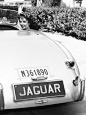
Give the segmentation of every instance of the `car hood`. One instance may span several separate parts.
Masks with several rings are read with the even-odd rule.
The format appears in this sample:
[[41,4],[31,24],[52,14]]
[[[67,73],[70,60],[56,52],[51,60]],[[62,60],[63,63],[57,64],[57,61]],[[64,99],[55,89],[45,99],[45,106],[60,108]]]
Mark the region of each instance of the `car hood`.
[[[59,79],[63,79],[64,73],[66,78],[68,75],[67,70],[65,65],[65,61],[67,57],[65,54],[56,43],[46,36],[44,33],[40,32],[32,31],[28,32],[22,31],[2,31],[4,32],[0,32],[0,77],[1,75],[0,80],[1,81],[3,82],[6,81],[5,84],[8,84],[8,82],[17,81],[15,82],[20,82],[20,80],[27,81],[27,79],[21,79],[19,73],[18,74],[19,70],[20,70],[28,68],[38,68],[47,67],[49,70],[49,76],[50,74],[51,78],[53,77]],[[64,79],[66,79],[65,77]]]

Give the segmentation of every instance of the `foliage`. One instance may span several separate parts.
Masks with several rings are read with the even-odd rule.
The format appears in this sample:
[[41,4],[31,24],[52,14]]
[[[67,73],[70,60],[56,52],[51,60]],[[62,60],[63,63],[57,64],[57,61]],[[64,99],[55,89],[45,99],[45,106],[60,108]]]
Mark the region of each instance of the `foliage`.
[[[86,9],[84,8],[78,8],[62,7],[48,7],[40,6],[42,7],[37,7],[25,8],[25,12],[28,17],[30,24],[30,28],[38,30],[41,29],[42,31],[53,32],[61,32],[61,33],[66,35],[68,36],[72,36],[77,38],[78,39],[82,39],[86,41]],[[13,12],[8,10],[2,10],[1,8],[0,13],[0,17],[5,17],[5,16],[10,19],[17,19],[17,12]]]
[[[45,31],[50,32],[48,31],[55,32],[60,32],[68,36],[70,35],[76,37],[77,39],[81,39],[86,40],[86,9],[81,8],[77,8],[61,7],[51,7],[53,8],[47,7],[33,7],[32,9],[28,8],[26,9],[26,13],[31,22],[30,24],[32,28],[37,29],[42,29],[42,31]],[[35,25],[37,26],[34,26]]]

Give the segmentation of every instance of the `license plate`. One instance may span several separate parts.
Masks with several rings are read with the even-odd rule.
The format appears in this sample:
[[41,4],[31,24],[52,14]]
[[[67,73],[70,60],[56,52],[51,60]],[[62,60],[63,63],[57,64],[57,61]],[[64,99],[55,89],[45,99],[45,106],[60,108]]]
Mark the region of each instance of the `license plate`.
[[44,77],[42,76],[47,77],[50,75],[49,68],[47,67],[30,67],[32,68],[28,68],[18,69],[18,73],[21,79],[27,79],[25,78],[35,77],[33,78],[37,77],[35,78],[40,77]]
[[19,84],[13,85],[14,99],[14,101],[20,101],[32,99],[42,98],[49,97],[61,96],[65,96],[65,91],[63,83],[63,81],[50,81],[48,82],[33,83],[21,84]]

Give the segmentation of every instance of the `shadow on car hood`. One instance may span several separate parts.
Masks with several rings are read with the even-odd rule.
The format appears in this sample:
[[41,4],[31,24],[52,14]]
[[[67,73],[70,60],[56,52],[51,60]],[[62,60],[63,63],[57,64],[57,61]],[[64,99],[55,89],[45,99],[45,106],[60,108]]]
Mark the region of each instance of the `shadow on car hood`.
[[[2,39],[2,37],[6,38],[4,37],[9,38],[7,39],[11,38],[11,39],[15,37],[16,38],[17,37],[18,38],[22,37],[21,38],[25,37],[24,38],[26,37],[26,39],[29,35],[29,37],[34,35],[38,35],[42,33],[43,32],[39,32],[34,30],[32,31],[33,30],[28,31],[20,30],[22,31],[17,30],[19,31],[15,30],[9,30],[11,31],[7,30],[5,31],[0,31],[0,35]],[[8,36],[9,37],[7,37],[7,36]]]

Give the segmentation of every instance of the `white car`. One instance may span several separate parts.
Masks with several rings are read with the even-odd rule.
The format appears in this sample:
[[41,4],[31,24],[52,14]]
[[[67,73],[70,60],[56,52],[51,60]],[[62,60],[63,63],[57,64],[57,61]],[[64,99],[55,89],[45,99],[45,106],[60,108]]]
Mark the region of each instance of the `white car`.
[[33,107],[50,105],[55,104],[78,101],[80,101],[84,98],[85,86],[85,81],[80,74],[77,64],[70,52],[59,42],[57,42],[48,37],[44,32],[39,32],[34,30],[28,31],[21,31],[11,25],[7,24],[6,25],[0,24],[0,29],[4,28],[0,32],[0,110],[14,109],[19,108],[26,108]]

